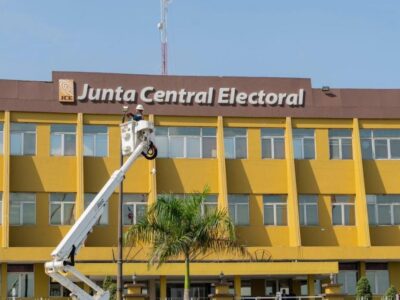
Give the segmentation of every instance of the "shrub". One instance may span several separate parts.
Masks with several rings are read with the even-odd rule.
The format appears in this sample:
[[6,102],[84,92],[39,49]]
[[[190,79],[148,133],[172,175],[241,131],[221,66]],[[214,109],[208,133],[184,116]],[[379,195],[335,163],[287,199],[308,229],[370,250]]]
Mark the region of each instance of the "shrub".
[[392,284],[387,290],[385,293],[385,297],[388,299],[395,299],[397,292],[397,290]]
[[357,283],[356,290],[356,295],[357,299],[372,299],[372,296],[371,287],[367,278],[365,277],[361,277]]

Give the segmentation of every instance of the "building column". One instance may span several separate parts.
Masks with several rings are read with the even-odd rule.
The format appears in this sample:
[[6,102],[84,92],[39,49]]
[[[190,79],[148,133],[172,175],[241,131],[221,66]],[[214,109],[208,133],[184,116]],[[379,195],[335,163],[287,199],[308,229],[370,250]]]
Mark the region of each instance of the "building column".
[[228,210],[228,196],[227,187],[226,170],[226,166],[224,148],[224,130],[223,117],[218,115],[217,126],[217,150],[218,172],[218,189],[219,193],[218,204],[218,208],[221,210]]
[[285,135],[285,153],[286,159],[287,181],[288,196],[287,197],[287,219],[289,231],[289,245],[292,247],[300,247],[301,245],[300,224],[298,202],[298,196],[297,187],[295,166],[293,145],[292,132],[292,125],[291,118],[287,116],[286,120]]
[[[157,184],[156,165],[156,159],[152,160],[148,160],[149,172],[149,185],[148,200],[148,204],[149,206],[154,203],[157,199]],[[149,115],[149,121],[153,123],[154,125],[154,119],[155,119],[153,114]]]
[[6,111],[4,114],[3,135],[3,183],[2,206],[2,247],[5,248],[9,247],[9,204],[10,182],[10,112]]
[[355,182],[355,217],[357,232],[357,238],[358,246],[363,247],[371,247],[369,225],[367,204],[365,184],[364,177],[362,155],[360,135],[359,123],[358,119],[354,118],[353,121],[353,135],[352,139],[353,153],[354,168]]
[[50,277],[47,276],[44,269],[44,264],[42,263],[38,263],[40,264],[34,264],[34,295],[35,299],[46,298],[49,296],[49,287]]
[[239,275],[235,275],[234,278],[234,299],[236,300],[240,300],[241,298],[241,277]]
[[83,139],[83,114],[79,112],[77,116],[76,139],[76,155],[77,171],[76,194],[76,220],[84,211],[84,172]]
[[166,300],[167,298],[167,280],[166,276],[160,276],[160,300]]
[[366,264],[363,260],[363,262],[360,262],[359,267],[359,271],[360,277],[366,276]]
[[315,296],[315,287],[314,276],[312,275],[308,275],[307,278],[307,284],[308,292],[308,296]]
[[155,279],[149,279],[148,283],[149,287],[149,300],[156,300],[156,284]]

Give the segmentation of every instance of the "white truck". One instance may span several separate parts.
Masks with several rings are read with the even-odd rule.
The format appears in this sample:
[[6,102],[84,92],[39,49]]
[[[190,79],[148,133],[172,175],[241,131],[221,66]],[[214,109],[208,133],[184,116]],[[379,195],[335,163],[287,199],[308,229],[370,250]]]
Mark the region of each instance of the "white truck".
[[[110,178],[76,222],[54,251],[51,254],[53,260],[45,263],[45,271],[54,280],[58,282],[70,291],[73,298],[81,300],[109,300],[109,291],[105,291],[74,267],[75,261],[75,257],[83,245],[88,235],[93,229],[104,210],[109,198],[116,188],[123,180],[126,173],[134,162],[142,155],[149,159],[154,159],[157,155],[157,149],[153,143],[153,137],[154,125],[150,122],[143,120],[138,121],[131,121],[121,124],[121,139],[122,155],[130,155],[121,168],[115,171]],[[78,280],[83,282],[93,289],[94,295],[92,296],[74,283],[70,276]]]

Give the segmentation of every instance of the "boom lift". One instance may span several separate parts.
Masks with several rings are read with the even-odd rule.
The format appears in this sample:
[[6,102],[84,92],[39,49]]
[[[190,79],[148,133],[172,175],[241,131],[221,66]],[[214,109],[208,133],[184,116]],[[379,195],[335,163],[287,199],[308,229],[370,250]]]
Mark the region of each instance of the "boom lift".
[[[109,300],[109,292],[104,290],[75,268],[75,257],[84,243],[89,233],[91,233],[98,220],[102,214],[110,196],[123,179],[126,173],[134,162],[142,155],[147,159],[154,159],[157,155],[157,150],[152,141],[154,126],[151,122],[141,120],[136,122],[132,121],[126,122],[120,125],[121,129],[121,139],[122,155],[130,155],[121,168],[115,171],[110,178],[83,213],[57,247],[51,254],[53,260],[45,263],[45,272],[52,278],[71,291],[71,295],[76,299],[83,300]],[[96,293],[92,296],[90,295],[74,283],[67,275],[67,273],[91,287]]]

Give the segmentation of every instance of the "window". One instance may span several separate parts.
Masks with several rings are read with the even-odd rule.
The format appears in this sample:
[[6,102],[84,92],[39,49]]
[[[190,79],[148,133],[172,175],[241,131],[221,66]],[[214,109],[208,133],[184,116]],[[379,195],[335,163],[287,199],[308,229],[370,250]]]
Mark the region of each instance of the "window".
[[352,159],[352,133],[350,129],[329,129],[329,141],[330,155],[330,159]]
[[104,157],[108,155],[108,130],[107,126],[95,125],[84,125],[84,156]]
[[225,157],[229,159],[236,159],[247,158],[247,128],[224,128],[224,143]]
[[334,195],[336,196],[332,196],[332,224],[335,225],[354,225],[355,218],[354,207],[354,200],[352,196],[348,195]]
[[68,124],[56,124],[51,126],[51,156],[74,156],[76,152],[76,126]]
[[285,195],[263,195],[264,211],[264,225],[274,225],[276,226],[281,225],[287,225],[287,201]]
[[155,133],[156,135],[156,143],[158,150],[158,157],[183,158],[216,158],[216,128],[185,127],[156,127]]
[[36,197],[34,193],[10,193],[10,225],[31,225],[36,223]]
[[351,295],[355,295],[356,293],[357,275],[357,271],[355,270],[340,270],[338,274],[337,280],[339,284],[342,284],[341,289],[342,292]]
[[231,218],[235,225],[249,225],[249,199],[248,195],[229,195],[228,198],[229,210],[229,214]]
[[316,195],[300,195],[299,198],[299,203],[300,225],[304,226],[317,225],[318,225],[318,196]]
[[71,292],[66,288],[57,282],[52,282],[54,281],[50,280],[49,295],[51,297],[69,297]]
[[74,212],[75,208],[75,193],[50,193],[50,225],[72,225],[75,220]]
[[262,128],[261,131],[262,154],[262,158],[269,159],[285,159],[284,129],[274,128]]
[[[107,202],[104,208],[104,210],[97,223],[97,225],[107,225],[108,223],[108,218],[109,202]],[[97,194],[95,193],[85,193],[84,196],[84,202],[85,210],[93,200]]]
[[216,211],[218,207],[218,204],[217,195],[206,195],[206,196],[201,207],[201,211],[202,215],[209,213],[212,213]]
[[315,159],[315,144],[314,129],[293,129],[294,156],[295,159]]
[[361,140],[362,153],[363,159],[400,159],[400,130],[391,130],[363,129],[360,130]]
[[3,131],[4,131],[3,127],[3,123],[0,123],[0,154],[3,154],[4,152],[4,148],[3,143],[4,145],[3,138],[4,138]]
[[28,156],[31,155],[35,155],[36,151],[36,125],[27,123],[11,123],[11,155],[24,155]]
[[124,194],[123,197],[123,224],[126,225],[132,225],[137,223],[140,218],[144,216],[146,212],[147,208],[147,200],[145,195],[141,194]]
[[386,291],[389,287],[389,273],[387,269],[387,264],[383,263],[367,263],[366,266],[366,276],[371,286],[371,290],[373,294],[381,295],[385,294]]
[[34,272],[33,265],[20,265],[9,264],[7,267],[7,296],[10,297],[25,298],[34,296]]
[[367,195],[368,211],[369,221],[370,225],[400,225],[400,195]]

